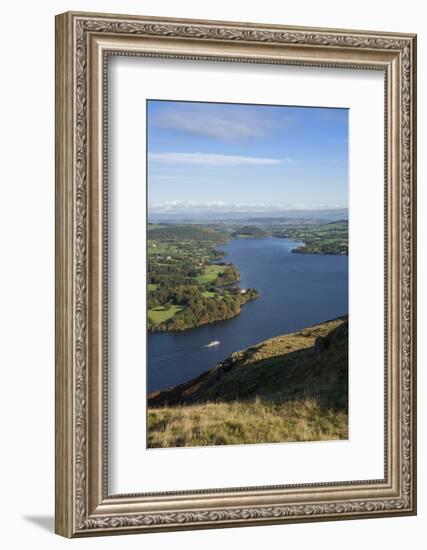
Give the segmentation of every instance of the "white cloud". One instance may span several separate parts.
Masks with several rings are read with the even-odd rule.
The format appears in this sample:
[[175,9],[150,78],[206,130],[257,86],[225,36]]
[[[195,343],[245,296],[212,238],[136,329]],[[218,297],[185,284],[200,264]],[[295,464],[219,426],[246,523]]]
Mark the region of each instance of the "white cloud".
[[245,203],[227,203],[223,201],[182,201],[172,200],[150,205],[149,209],[151,213],[192,213],[208,211],[225,212],[277,212],[289,210],[300,210],[346,208],[344,205],[332,204],[326,204],[318,205],[298,203],[290,204],[278,203],[274,204],[261,202]]
[[206,104],[195,104],[187,106],[183,104],[179,107],[165,107],[163,111],[154,115],[153,122],[156,126],[173,129],[224,141],[234,141],[261,138],[267,135],[279,123],[266,111],[262,112],[253,110],[249,108],[240,106]]
[[264,158],[245,156],[201,153],[183,153],[170,152],[166,153],[149,153],[149,161],[168,164],[185,164],[211,166],[226,166],[257,165],[277,165],[283,162],[290,162],[290,159],[282,159]]

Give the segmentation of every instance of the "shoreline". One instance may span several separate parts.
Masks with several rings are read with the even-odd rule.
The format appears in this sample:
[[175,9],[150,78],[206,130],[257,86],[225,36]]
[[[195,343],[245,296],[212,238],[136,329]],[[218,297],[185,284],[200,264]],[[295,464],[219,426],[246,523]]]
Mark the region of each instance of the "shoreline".
[[[240,315],[242,307],[248,302],[259,298],[259,293],[257,289],[252,287],[244,289],[240,288],[240,270],[232,262],[226,263],[216,263],[214,258],[208,265],[213,266],[224,267],[224,272],[226,267],[234,269],[237,276],[233,282],[217,286],[211,285],[219,294],[224,291],[235,291],[235,294],[231,294],[230,296],[238,297],[237,303],[238,309],[233,313],[218,319],[208,319],[198,323],[193,326],[187,326],[180,328],[170,328],[162,322],[157,325],[151,325],[147,330],[148,333],[179,332],[189,331],[199,327],[230,320]],[[222,253],[222,257],[228,255],[218,247],[227,245],[233,240],[241,240],[237,237],[231,237],[224,243],[215,244],[214,250],[219,253]],[[159,306],[157,311],[165,311],[164,306]],[[199,285],[189,285],[189,287],[199,289]],[[186,306],[182,306],[184,307],[178,311],[183,311]],[[147,309],[147,322],[149,317]]]
[[233,352],[215,366],[179,384],[151,392],[147,395],[148,429],[148,447],[153,448],[260,443],[286,441],[348,439],[348,314],[288,334],[284,334],[258,342],[250,347]]
[[[256,342],[290,332],[326,319],[332,319],[347,312],[346,286],[347,258],[328,256],[299,256],[290,252],[298,243],[293,239],[286,240],[270,237],[261,239],[234,239],[220,249],[227,254],[223,261],[231,262],[238,267],[241,275],[240,287],[255,286],[260,294],[260,299],[252,300],[243,306],[239,314],[223,322],[218,321],[195,327],[191,330],[177,331],[152,331],[148,332],[149,344],[149,392],[180,383],[210,368],[236,350],[245,348]],[[219,340],[221,345],[211,348],[204,348],[209,342]],[[313,280],[312,271],[319,274]],[[331,301],[327,298],[332,291]]]

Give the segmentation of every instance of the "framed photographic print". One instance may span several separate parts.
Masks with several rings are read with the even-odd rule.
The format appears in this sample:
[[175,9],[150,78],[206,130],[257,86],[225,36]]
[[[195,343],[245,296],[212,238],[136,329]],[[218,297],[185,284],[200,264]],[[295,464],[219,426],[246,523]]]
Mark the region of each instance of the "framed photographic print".
[[56,532],[68,537],[416,514],[415,335],[415,194],[416,36],[409,34],[341,30],[69,12],[56,17]]

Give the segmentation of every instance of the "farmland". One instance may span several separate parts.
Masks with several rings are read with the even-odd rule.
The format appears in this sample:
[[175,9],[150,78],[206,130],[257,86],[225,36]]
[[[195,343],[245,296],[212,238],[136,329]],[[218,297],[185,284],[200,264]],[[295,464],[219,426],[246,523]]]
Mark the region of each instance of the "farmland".
[[223,261],[223,253],[217,250],[216,246],[227,241],[227,233],[202,226],[184,225],[149,226],[148,237],[148,271],[147,275],[148,305],[148,329],[152,331],[171,330],[184,330],[209,323],[228,319],[239,314],[241,307],[249,300],[257,297],[256,289],[240,289],[239,284],[240,274],[234,266]]

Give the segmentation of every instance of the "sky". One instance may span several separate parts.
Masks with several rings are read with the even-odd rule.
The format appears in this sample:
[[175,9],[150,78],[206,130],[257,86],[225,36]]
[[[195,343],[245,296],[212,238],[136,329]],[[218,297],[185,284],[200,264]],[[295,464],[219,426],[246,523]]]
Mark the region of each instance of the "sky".
[[346,208],[348,204],[348,110],[344,109],[164,101],[147,100],[148,186],[149,213],[207,211],[268,211],[294,209]]

